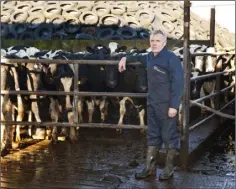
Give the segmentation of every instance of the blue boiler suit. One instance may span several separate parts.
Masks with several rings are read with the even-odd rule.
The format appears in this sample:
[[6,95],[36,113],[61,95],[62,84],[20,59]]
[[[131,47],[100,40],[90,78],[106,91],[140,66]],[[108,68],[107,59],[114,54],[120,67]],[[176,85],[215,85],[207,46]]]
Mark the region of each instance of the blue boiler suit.
[[170,148],[178,148],[179,138],[177,128],[177,124],[178,114],[172,118],[168,117],[168,109],[173,108],[178,110],[181,100],[183,90],[184,86],[184,75],[182,66],[179,58],[165,47],[155,56],[154,56],[153,52],[139,54],[127,55],[127,65],[129,62],[140,61],[145,65],[147,69],[148,90],[147,97],[147,119],[148,123],[147,138],[147,146],[158,146],[160,149],[162,144],[163,143]]

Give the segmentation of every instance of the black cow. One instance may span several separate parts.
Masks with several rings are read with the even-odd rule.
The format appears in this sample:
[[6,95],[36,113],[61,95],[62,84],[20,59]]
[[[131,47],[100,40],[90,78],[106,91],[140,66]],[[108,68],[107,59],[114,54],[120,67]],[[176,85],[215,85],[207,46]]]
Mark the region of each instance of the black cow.
[[[127,70],[123,73],[119,73],[117,65],[107,65],[104,70],[105,70],[106,91],[111,92],[130,92],[137,93],[141,92],[146,93],[147,91],[147,76],[146,69],[143,65],[137,66],[127,66]],[[123,123],[124,116],[126,112],[126,107],[127,101],[131,103],[133,107],[135,107],[139,115],[140,121],[140,125],[145,125],[144,122],[145,107],[146,101],[145,99],[125,97],[123,98],[115,97],[117,98],[109,98],[109,101],[113,101],[114,103],[114,100],[119,102],[120,110],[120,115],[118,123],[118,125],[124,124]],[[124,46],[120,47],[117,43],[113,42],[109,43],[110,55],[109,59],[111,60],[115,60],[119,61],[122,57],[126,55],[127,53],[123,52],[127,49]],[[137,48],[136,51],[133,49],[132,53],[137,53]],[[120,131],[119,128],[118,131]]]

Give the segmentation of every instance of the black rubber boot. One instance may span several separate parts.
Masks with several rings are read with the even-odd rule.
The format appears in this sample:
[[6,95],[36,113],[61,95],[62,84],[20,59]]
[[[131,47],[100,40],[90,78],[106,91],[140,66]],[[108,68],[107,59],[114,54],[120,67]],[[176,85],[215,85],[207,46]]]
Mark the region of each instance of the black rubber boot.
[[172,177],[174,173],[174,169],[173,160],[176,154],[176,149],[172,149],[168,148],[167,150],[166,163],[162,173],[160,174],[159,179],[160,180],[168,180]]
[[157,146],[148,146],[146,158],[146,162],[145,167],[142,171],[143,172],[137,173],[135,174],[135,178],[138,179],[143,179],[149,177],[156,176],[156,158],[158,157],[156,157],[159,152],[160,147],[159,149]]

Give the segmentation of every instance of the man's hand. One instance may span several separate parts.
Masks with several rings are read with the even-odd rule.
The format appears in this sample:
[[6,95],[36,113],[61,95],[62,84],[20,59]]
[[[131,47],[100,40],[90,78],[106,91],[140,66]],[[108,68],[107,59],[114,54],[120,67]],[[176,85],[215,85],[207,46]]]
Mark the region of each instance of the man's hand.
[[172,118],[176,116],[177,112],[177,110],[173,108],[169,108],[168,112],[168,116]]
[[119,72],[124,72],[122,71],[126,70],[126,57],[122,57],[124,58],[121,58],[120,63],[119,61],[118,68]]

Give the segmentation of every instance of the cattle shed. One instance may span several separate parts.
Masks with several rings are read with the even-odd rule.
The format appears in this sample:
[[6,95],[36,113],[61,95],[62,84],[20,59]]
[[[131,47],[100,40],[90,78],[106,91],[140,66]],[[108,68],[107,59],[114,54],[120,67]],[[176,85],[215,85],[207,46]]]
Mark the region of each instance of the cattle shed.
[[[227,74],[229,75],[235,72],[235,67],[229,68],[224,70],[216,64],[223,64],[219,61],[223,57],[227,57],[224,63],[229,65],[235,58],[235,52],[224,51],[205,52],[198,52],[190,53],[189,49],[190,45],[199,43],[211,47],[215,47],[216,42],[215,25],[215,9],[211,8],[211,16],[209,34],[210,40],[204,40],[196,42],[195,40],[190,40],[190,14],[191,2],[186,0],[183,5],[184,14],[183,15],[184,24],[183,34],[179,39],[171,39],[168,47],[171,49],[182,48],[185,85],[181,111],[180,136],[181,141],[179,151],[178,160],[182,165],[184,169],[188,166],[189,158],[193,158],[193,155],[189,156],[191,152],[198,148],[199,144],[215,131],[219,125],[220,121],[221,123],[227,119],[235,119],[235,116],[229,115],[233,112],[223,112],[228,106],[235,102],[235,97],[229,100],[228,103],[222,105],[220,98],[222,95],[233,88],[235,84],[235,73],[234,76],[234,84],[221,89],[221,83],[223,76]],[[145,98],[147,93],[129,93],[107,92],[95,92],[79,91],[78,82],[73,82],[73,91],[67,92],[58,91],[8,90],[1,90],[2,95],[10,94],[33,95],[39,96],[48,95],[60,96],[63,95],[73,96],[73,104],[78,104],[80,97],[88,96],[127,97]],[[58,65],[67,64],[72,64],[74,67],[74,81],[79,81],[79,75],[80,65],[116,65],[119,60],[57,60],[55,63],[55,60],[31,59],[17,59],[3,58],[2,61],[1,67],[8,64],[15,65],[23,63],[54,64]],[[105,128],[112,129],[117,128],[117,124],[101,123],[80,123],[78,115],[78,106],[73,106],[73,116],[71,122],[60,122],[56,123],[50,122],[34,122],[1,120],[1,124],[12,125],[24,125],[47,126],[91,128]],[[212,73],[191,77],[191,60],[198,56],[211,57],[216,65],[216,70]],[[215,90],[211,93],[198,99],[191,99],[190,90],[191,82],[202,81],[211,78],[215,78]],[[190,121],[191,113],[190,109],[193,107],[200,107],[212,113],[206,117],[191,124]],[[91,40],[80,42],[80,41],[73,42],[72,49],[70,45],[72,41],[64,42],[54,40],[55,46],[65,43],[72,52],[77,52],[84,49],[80,48],[95,43]],[[144,48],[148,47],[148,41],[135,40],[131,42],[123,40],[117,42],[126,45],[130,47],[135,46],[140,48]],[[147,129],[147,125],[135,125],[121,124],[118,128],[127,129]],[[215,109],[201,104],[202,101],[209,99],[215,97]],[[94,42],[107,46],[108,45],[107,41]],[[132,65],[136,66],[141,63],[135,61]],[[2,43],[7,46],[7,40]],[[11,43],[18,43],[16,40]],[[34,42],[29,41],[29,44]],[[164,150],[162,155],[165,155]],[[80,46],[82,42],[84,44]]]

